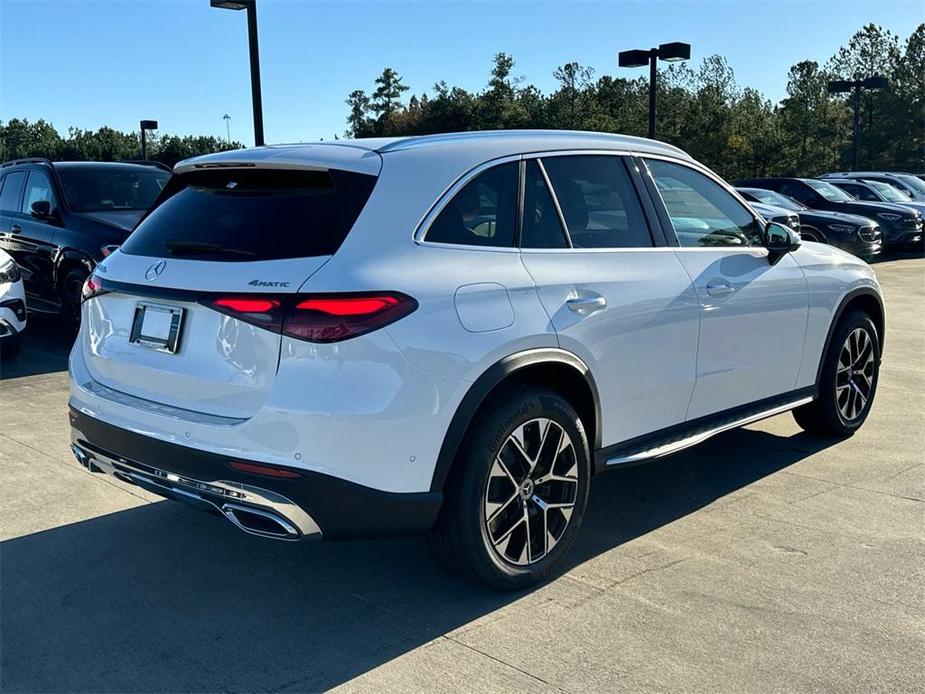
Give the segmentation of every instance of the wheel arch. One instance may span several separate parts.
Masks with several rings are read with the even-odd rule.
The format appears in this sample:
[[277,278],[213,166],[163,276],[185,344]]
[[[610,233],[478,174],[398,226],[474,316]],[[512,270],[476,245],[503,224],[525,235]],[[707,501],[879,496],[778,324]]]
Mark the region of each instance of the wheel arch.
[[811,224],[807,224],[801,223],[800,233],[802,234],[805,228],[807,232],[816,236],[820,239],[820,242],[828,244],[829,242],[823,232],[817,227]]
[[820,382],[824,360],[830,348],[833,335],[842,318],[851,310],[859,309],[870,315],[876,329],[881,351],[881,359],[885,340],[885,314],[881,296],[871,287],[861,287],[851,291],[843,297],[836,311],[830,324],[817,369],[816,384]]
[[94,261],[85,253],[72,249],[65,249],[58,257],[55,263],[55,276],[54,278],[56,291],[60,292],[62,283],[68,272],[73,269],[78,268],[84,269],[88,275],[93,272],[95,265]]
[[592,453],[601,446],[601,424],[600,401],[596,384],[588,366],[573,353],[557,348],[540,348],[509,355],[491,366],[472,384],[455,412],[444,438],[436,463],[430,489],[434,491],[441,490],[450,473],[459,447],[477,412],[490,395],[503,387],[514,385],[541,385],[557,391],[575,407],[587,431]]

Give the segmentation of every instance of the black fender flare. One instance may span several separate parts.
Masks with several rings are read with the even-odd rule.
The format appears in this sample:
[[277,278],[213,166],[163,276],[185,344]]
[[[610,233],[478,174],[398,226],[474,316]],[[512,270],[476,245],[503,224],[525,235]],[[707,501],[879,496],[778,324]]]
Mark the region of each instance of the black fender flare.
[[881,321],[879,326],[880,332],[878,336],[880,344],[881,359],[885,340],[886,316],[881,296],[872,287],[859,287],[847,293],[841,300],[835,312],[829,327],[820,357],[816,375],[816,384],[819,385],[821,378],[823,365],[829,350],[834,332],[849,304],[859,297],[866,296],[874,299],[879,307]]
[[505,357],[488,368],[474,381],[458,406],[445,435],[436,463],[430,488],[431,492],[442,490],[462,440],[476,413],[491,391],[508,378],[525,368],[545,364],[560,364],[575,369],[577,375],[584,379],[593,399],[595,422],[591,453],[601,447],[601,409],[598,389],[588,366],[576,355],[563,349],[550,347],[525,350]]

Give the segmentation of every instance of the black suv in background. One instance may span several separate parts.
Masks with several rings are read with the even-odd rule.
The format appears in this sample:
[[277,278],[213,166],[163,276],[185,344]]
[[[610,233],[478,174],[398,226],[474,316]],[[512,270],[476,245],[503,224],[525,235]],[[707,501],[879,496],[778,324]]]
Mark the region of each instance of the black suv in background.
[[923,220],[919,213],[908,207],[891,203],[859,201],[841,189],[822,180],[801,178],[781,178],[749,179],[740,180],[735,183],[736,188],[763,188],[777,192],[794,199],[813,210],[833,211],[859,215],[875,220],[880,226],[883,233],[883,241],[885,245],[904,245],[918,242],[922,239],[923,229]]
[[173,173],[168,167],[157,164],[90,162],[52,162],[38,158],[13,161],[0,165],[0,247],[13,257],[21,270],[30,310],[42,312],[61,312],[73,326],[79,321],[80,292],[83,284],[97,263],[122,243],[159,194]]
[[835,246],[861,257],[868,257],[879,254],[882,248],[882,233],[878,223],[868,217],[840,212],[812,210],[793,199],[769,189],[740,187],[736,189],[747,201],[781,208],[796,213],[799,218],[799,233],[804,240],[825,243]]

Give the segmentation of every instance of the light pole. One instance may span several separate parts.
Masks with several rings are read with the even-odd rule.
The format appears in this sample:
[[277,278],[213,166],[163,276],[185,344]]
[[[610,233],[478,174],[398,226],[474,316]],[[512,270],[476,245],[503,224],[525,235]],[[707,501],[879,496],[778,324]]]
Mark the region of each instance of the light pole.
[[634,68],[649,65],[650,69],[648,128],[648,138],[655,139],[656,98],[657,61],[676,62],[690,59],[691,44],[680,42],[670,42],[648,50],[638,49],[619,52],[618,63],[620,67]]
[[236,10],[247,9],[247,15],[250,65],[254,126],[255,146],[262,146],[264,142],[264,137],[260,80],[258,40],[256,6],[256,0],[210,0],[210,6],[218,8]]
[[860,137],[859,121],[860,101],[860,93],[862,89],[884,89],[889,87],[889,80],[881,75],[875,75],[862,80],[833,80],[828,83],[828,93],[842,93],[853,92],[853,134],[852,157],[852,171],[858,171],[858,156]]
[[226,113],[223,117],[226,124],[226,133],[227,137],[226,139],[228,144],[230,145],[230,115]]
[[140,123],[141,147],[142,160],[147,160],[146,139],[146,130],[156,130],[158,127],[158,122],[154,120],[141,120]]

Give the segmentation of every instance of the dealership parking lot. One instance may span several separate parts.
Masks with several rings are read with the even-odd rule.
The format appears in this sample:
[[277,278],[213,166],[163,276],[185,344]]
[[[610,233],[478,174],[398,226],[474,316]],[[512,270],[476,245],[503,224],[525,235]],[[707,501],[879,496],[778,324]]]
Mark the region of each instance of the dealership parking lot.
[[534,590],[500,595],[461,582],[439,571],[421,537],[346,543],[279,543],[246,536],[223,521],[82,470],[68,450],[66,344],[46,321],[34,320],[17,361],[1,366],[0,399],[0,629],[0,691],[312,691],[340,686],[359,690],[714,691],[873,691],[917,689],[925,677],[925,471],[920,422],[925,411],[925,258],[897,257],[876,263],[888,307],[885,353],[877,401],[865,427],[849,441],[825,441],[802,434],[788,414],[719,436],[699,447],[646,466],[616,471],[595,479],[587,521],[563,576]]

